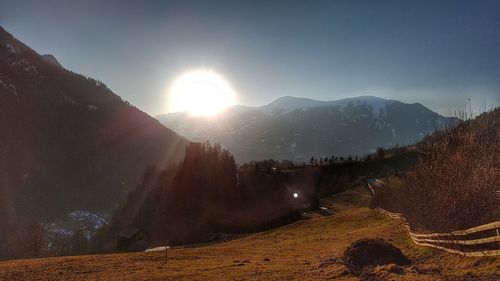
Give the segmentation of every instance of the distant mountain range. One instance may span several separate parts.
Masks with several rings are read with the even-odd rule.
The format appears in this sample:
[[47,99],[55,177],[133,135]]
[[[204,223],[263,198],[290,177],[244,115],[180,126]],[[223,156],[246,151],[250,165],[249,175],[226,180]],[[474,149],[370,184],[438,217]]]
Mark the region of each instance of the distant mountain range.
[[41,56],[0,27],[0,243],[4,243],[1,231],[26,220],[42,220],[64,215],[75,210],[84,210],[98,212],[108,212],[115,208],[140,181],[145,168],[150,165],[164,166],[182,159],[188,140],[163,126],[156,120],[122,99],[99,81],[65,70],[52,55]]
[[419,103],[409,104],[398,101],[369,96],[354,97],[332,101],[320,101],[303,98],[284,96],[269,104],[259,107],[236,106],[229,108],[217,117],[194,117],[187,113],[173,113],[159,115],[155,117],[168,127],[194,141],[204,141],[219,142],[230,150],[239,162],[247,162],[253,160],[274,159],[278,160],[285,159],[297,161],[306,161],[312,157],[362,155],[374,152],[379,147],[389,148],[398,145],[405,145],[417,142],[437,128],[458,122],[456,118],[443,117]]

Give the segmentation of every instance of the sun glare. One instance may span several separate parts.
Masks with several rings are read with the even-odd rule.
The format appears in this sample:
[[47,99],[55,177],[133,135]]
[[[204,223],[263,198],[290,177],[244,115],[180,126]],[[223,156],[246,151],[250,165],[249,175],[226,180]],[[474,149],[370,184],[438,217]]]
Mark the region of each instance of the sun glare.
[[202,69],[184,73],[174,81],[169,90],[169,101],[170,109],[176,112],[185,111],[195,116],[213,116],[221,112],[227,107],[235,104],[236,94],[229,83],[220,75],[214,71]]

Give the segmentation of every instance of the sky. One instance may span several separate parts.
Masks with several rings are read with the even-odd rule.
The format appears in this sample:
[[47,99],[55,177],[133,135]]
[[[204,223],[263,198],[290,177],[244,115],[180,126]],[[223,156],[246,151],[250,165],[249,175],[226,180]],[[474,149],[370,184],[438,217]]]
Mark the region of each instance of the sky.
[[323,100],[333,100],[350,96],[373,95],[412,103],[419,102],[446,116],[464,106],[469,97],[474,105],[481,108],[500,105],[500,1],[435,1],[407,1],[403,0],[387,1],[321,0],[305,1],[280,0],[178,1],[68,1],[64,0],[24,1],[0,0],[0,25],[19,39],[40,53],[51,53],[68,69],[103,81],[116,93],[150,114],[157,115],[168,111],[168,88],[179,75],[188,71],[201,68],[213,69],[227,79],[238,94],[238,103],[246,105],[264,105],[281,96],[288,95]]

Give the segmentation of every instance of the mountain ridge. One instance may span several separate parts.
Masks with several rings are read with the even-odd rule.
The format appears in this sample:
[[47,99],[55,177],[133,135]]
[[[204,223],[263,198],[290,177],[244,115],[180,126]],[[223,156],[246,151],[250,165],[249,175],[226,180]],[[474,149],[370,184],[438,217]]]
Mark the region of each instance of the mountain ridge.
[[[173,113],[155,116],[162,123],[193,140],[217,142],[230,149],[239,162],[268,159],[285,159],[297,161],[306,161],[311,157],[325,157],[333,154],[342,156],[361,155],[374,152],[377,147],[388,147],[413,143],[418,141],[437,128],[459,121],[455,118],[443,117],[419,103],[408,104],[399,101],[372,96],[352,97],[329,101],[320,101],[304,98],[283,96],[266,105],[255,107],[236,106],[229,108],[218,116],[210,118],[195,117],[185,113]],[[369,137],[374,142],[368,141]]]

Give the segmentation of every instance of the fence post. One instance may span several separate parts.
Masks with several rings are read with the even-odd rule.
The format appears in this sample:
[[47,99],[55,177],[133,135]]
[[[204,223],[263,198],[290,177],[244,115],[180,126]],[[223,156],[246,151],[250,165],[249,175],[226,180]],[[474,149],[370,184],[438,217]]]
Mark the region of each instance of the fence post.
[[[498,227],[496,230],[497,237],[500,236]],[[500,247],[500,241],[499,243],[499,249]]]
[[165,265],[167,264],[168,260],[168,256],[169,242],[170,241],[166,240],[165,245]]

